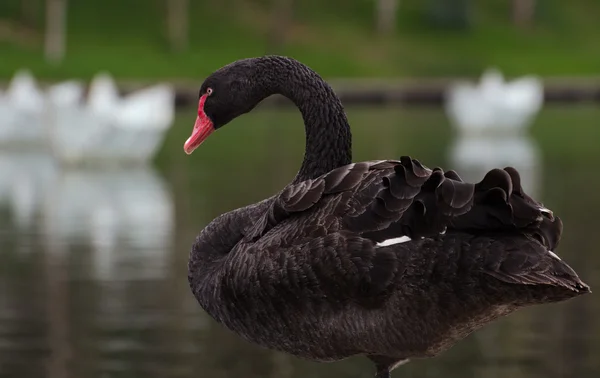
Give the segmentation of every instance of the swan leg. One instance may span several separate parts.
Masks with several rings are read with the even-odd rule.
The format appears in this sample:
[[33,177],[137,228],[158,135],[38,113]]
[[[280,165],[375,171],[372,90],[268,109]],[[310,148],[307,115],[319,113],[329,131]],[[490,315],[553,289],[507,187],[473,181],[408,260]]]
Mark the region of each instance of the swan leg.
[[390,373],[389,369],[384,369],[382,370],[378,370],[378,372],[376,374],[375,378],[391,378],[391,371]]
[[405,358],[391,357],[375,355],[371,355],[367,357],[375,364],[376,370],[376,374],[375,378],[391,378],[391,371],[397,367],[409,361],[409,359]]

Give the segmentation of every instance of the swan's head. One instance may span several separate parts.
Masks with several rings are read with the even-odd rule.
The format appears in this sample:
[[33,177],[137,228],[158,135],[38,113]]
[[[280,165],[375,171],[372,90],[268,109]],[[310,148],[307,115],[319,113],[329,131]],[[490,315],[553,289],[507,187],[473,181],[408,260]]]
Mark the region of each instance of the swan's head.
[[184,151],[190,155],[212,132],[228,123],[237,117],[252,110],[267,95],[262,84],[264,77],[257,75],[260,68],[255,58],[251,58],[237,61],[221,68],[210,75],[201,86],[199,94],[198,113],[191,135],[184,144]]

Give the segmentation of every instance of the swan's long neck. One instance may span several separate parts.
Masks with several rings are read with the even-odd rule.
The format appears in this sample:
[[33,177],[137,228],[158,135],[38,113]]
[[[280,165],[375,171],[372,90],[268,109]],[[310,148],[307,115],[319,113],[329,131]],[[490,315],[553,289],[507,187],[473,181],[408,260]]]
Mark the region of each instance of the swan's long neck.
[[[305,126],[306,138],[306,149],[303,162],[293,182],[315,178],[336,168],[351,163],[351,131],[342,104],[331,88],[320,76],[303,64],[288,58],[272,57],[252,58],[246,61],[254,72],[247,72],[248,78],[254,85],[250,93],[256,103],[273,94],[281,94],[295,103],[301,111]],[[209,311],[207,295],[215,295],[218,275],[222,273],[219,268],[230,251],[243,237],[245,229],[264,213],[275,197],[257,203],[222,215],[211,222],[199,235],[190,254],[189,267],[189,279],[191,287],[201,304]]]
[[284,57],[264,57],[263,62],[263,70],[269,74],[261,75],[263,89],[267,95],[274,94],[280,94],[290,99],[299,109],[304,120],[306,137],[306,148],[303,162],[294,180],[296,182],[317,177],[335,168],[352,163],[351,131],[341,102],[330,86],[315,72],[301,63]]

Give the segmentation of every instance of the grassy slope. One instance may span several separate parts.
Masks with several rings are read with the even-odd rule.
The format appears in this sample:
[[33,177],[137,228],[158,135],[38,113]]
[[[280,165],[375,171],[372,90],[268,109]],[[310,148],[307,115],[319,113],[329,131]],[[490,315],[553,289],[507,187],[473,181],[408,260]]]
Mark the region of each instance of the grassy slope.
[[[311,65],[325,76],[431,76],[477,74],[486,66],[494,63],[510,75],[533,72],[544,75],[572,75],[597,74],[600,66],[600,28],[595,15],[600,14],[600,2],[593,0],[570,0],[568,5],[562,0],[542,0],[535,28],[528,31],[517,30],[508,23],[508,0],[485,0],[473,2],[473,25],[470,31],[444,30],[433,27],[425,16],[426,2],[419,0],[401,0],[397,34],[389,37],[378,37],[372,31],[372,0],[298,0],[295,22],[290,28],[288,45],[279,53],[293,56]],[[18,67],[27,66],[37,75],[50,78],[77,77],[87,78],[100,69],[110,70],[117,77],[140,78],[156,77],[167,78],[202,77],[219,66],[241,57],[260,55],[266,51],[265,34],[271,18],[261,0],[191,1],[191,47],[186,53],[170,54],[163,36],[162,1],[136,0],[91,0],[70,2],[68,52],[67,60],[58,68],[43,63],[40,32],[19,27],[19,0],[3,0],[0,4],[0,21],[5,29],[17,30],[16,36],[7,37],[0,26],[0,77],[9,78]]]

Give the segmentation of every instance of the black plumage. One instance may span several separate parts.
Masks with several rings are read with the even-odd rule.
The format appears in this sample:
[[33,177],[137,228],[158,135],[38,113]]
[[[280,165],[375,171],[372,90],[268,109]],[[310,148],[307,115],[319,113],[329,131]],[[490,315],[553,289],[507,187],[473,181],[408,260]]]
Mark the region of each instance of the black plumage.
[[[201,96],[209,87],[215,91],[206,101],[204,109],[216,129],[251,109],[264,98],[277,92],[288,97],[301,109],[307,131],[305,159],[296,178],[279,193],[263,201],[219,216],[199,234],[189,258],[189,284],[200,305],[217,321],[252,343],[319,361],[332,361],[363,354],[373,360],[380,378],[387,377],[394,367],[411,358],[433,357],[492,320],[529,305],[563,301],[591,291],[575,272],[553,253],[562,233],[562,222],[552,212],[523,192],[518,172],[510,167],[492,170],[477,184],[463,182],[456,172],[428,168],[406,155],[396,160],[351,163],[351,134],[343,109],[333,91],[316,73],[297,61],[282,57],[273,56],[237,61],[217,71],[203,82]],[[403,237],[394,244],[388,240]]]

